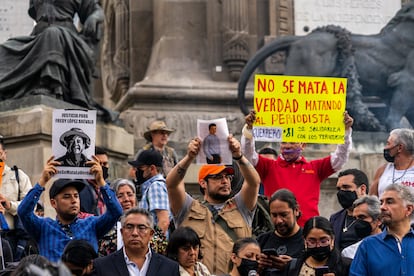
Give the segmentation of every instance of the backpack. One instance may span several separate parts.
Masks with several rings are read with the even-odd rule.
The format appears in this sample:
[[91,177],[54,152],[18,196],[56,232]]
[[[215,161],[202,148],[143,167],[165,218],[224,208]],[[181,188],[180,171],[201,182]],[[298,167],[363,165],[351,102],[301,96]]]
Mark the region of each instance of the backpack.
[[261,234],[274,230],[274,226],[269,212],[269,201],[266,196],[258,194],[256,211],[253,218],[252,225],[252,231],[253,237],[257,237]]
[[[13,237],[9,237],[15,239],[12,243],[15,247],[13,251],[14,253],[14,261],[18,261],[22,258],[29,255],[39,253],[36,241],[33,239],[25,229],[18,215],[14,215],[14,221],[15,229]],[[18,184],[18,201],[20,201],[20,188],[19,169],[15,164],[12,169],[15,173],[15,177]]]

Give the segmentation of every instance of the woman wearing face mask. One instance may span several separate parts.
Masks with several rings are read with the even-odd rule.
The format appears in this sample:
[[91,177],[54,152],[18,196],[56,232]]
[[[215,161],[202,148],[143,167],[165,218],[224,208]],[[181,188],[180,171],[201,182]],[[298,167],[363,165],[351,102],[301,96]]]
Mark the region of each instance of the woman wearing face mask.
[[260,275],[257,273],[258,269],[258,262],[260,258],[261,251],[260,247],[258,243],[255,239],[251,238],[244,238],[240,239],[234,243],[230,261],[229,268],[230,271],[229,276],[251,276]]
[[192,228],[188,227],[180,227],[175,229],[171,235],[169,241],[167,248],[167,256],[172,259],[179,263],[179,270],[181,276],[209,276],[211,275],[206,266],[200,262],[202,255],[200,250],[201,242],[196,232]]
[[318,216],[310,219],[304,224],[303,232],[305,243],[305,249],[304,256],[298,259],[295,265],[290,267],[284,271],[286,276],[313,276],[317,275],[330,276],[346,276],[348,275],[351,262],[351,259],[343,257],[342,258],[339,252],[334,246],[334,234],[333,229],[329,221],[323,217]]

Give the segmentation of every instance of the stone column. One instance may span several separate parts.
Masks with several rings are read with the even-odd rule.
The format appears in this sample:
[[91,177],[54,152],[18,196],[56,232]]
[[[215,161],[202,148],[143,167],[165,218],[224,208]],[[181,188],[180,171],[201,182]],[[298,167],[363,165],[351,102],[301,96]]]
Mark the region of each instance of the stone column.
[[278,37],[280,36],[294,34],[293,10],[293,4],[292,0],[269,0],[269,16],[270,36]]
[[241,71],[247,62],[249,57],[248,36],[249,25],[248,14],[248,0],[222,0],[223,36],[223,61],[228,67],[231,80],[236,81],[239,79]]
[[105,103],[106,105],[110,105],[109,97],[113,102],[117,102],[127,91],[129,87],[130,70],[129,57],[129,11],[128,0],[105,0],[103,3],[103,7],[105,11],[105,16],[104,37],[101,63],[102,65],[102,82],[105,95],[107,95]]

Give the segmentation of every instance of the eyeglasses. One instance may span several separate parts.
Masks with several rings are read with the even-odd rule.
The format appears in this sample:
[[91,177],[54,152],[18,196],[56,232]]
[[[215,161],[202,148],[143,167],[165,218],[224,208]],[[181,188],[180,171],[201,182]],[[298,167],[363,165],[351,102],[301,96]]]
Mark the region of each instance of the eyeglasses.
[[218,181],[224,179],[228,179],[226,180],[232,181],[234,177],[234,175],[220,174],[209,174],[211,175],[207,175],[206,180],[209,179],[217,180]]
[[150,228],[150,227],[143,224],[133,225],[135,224],[127,224],[123,226],[123,230],[124,228],[127,232],[131,232],[132,233],[137,229],[139,233],[144,234],[146,234]]
[[320,247],[324,247],[330,245],[331,239],[326,237],[327,238],[322,238],[318,240],[317,239],[309,238],[311,239],[306,239],[306,244],[308,248],[314,248],[318,246]]

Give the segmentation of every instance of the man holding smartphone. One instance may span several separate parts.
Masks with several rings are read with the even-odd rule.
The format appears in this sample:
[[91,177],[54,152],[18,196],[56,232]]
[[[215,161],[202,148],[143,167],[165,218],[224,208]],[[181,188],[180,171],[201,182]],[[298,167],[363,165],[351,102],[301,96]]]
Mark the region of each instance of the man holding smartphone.
[[263,234],[258,237],[258,241],[262,251],[260,266],[263,272],[259,275],[276,275],[288,267],[290,262],[295,262],[295,258],[300,257],[304,249],[304,242],[302,232],[302,230],[296,221],[300,215],[299,205],[293,193],[286,189],[280,189],[271,196],[269,203],[270,215],[274,225],[275,230]]

